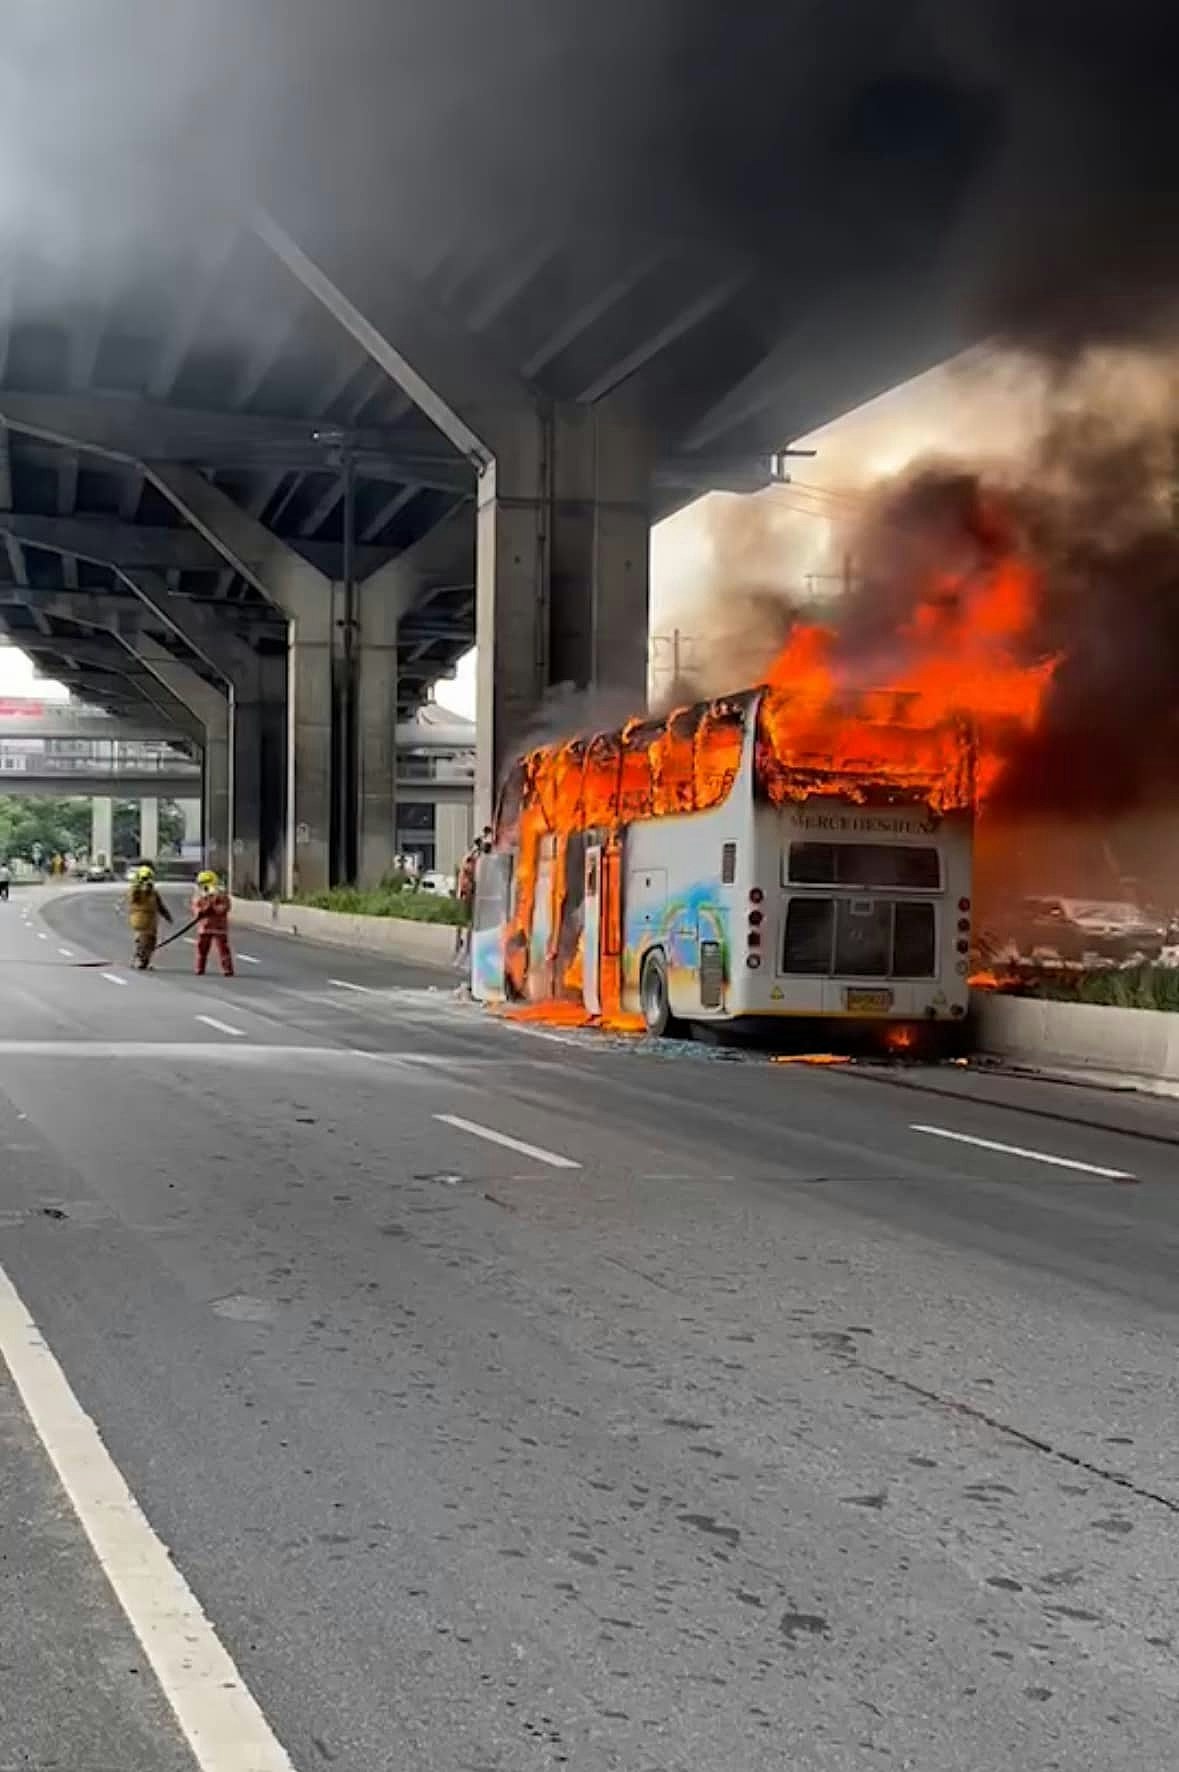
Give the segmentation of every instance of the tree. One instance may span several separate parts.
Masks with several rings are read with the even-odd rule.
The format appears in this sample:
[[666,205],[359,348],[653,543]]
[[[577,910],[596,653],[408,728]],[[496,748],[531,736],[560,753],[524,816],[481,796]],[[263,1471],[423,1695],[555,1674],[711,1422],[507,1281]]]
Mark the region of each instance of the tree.
[[34,848],[39,845],[43,856],[88,849],[91,823],[91,802],[87,799],[31,798],[4,796],[0,798],[0,854],[10,858],[34,859]]
[[[34,849],[39,846],[43,859],[59,854],[89,852],[92,826],[92,801],[88,798],[62,799],[35,797],[0,796],[0,858],[34,860]],[[112,848],[116,856],[132,860],[140,855],[139,802],[119,801],[114,808]],[[178,849],[183,839],[184,815],[174,802],[164,801],[159,807],[159,850],[162,855]]]

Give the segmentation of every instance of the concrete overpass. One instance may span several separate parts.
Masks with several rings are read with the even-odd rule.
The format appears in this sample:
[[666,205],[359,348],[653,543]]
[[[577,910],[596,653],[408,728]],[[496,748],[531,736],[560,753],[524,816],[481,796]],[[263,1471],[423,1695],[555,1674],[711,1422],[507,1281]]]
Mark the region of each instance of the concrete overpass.
[[935,73],[901,80],[874,8],[821,76],[780,12],[738,32],[692,0],[627,9],[513,4],[505,10],[442,4],[412,27],[390,7],[290,7],[217,17],[202,66],[200,146],[160,117],[196,76],[169,38],[154,50],[151,119],[140,117],[142,41],[96,40],[79,10],[54,72],[68,84],[71,65],[104,129],[55,137],[56,200],[72,209],[50,252],[38,221],[12,231],[0,340],[0,621],[47,673],[140,726],[160,720],[204,747],[210,856],[244,889],[380,876],[394,851],[395,726],[478,635],[480,803],[554,684],[611,688],[641,706],[646,679],[649,523],[707,488],[765,485],[790,439],[963,343],[944,267],[928,243],[974,174],[987,119]]

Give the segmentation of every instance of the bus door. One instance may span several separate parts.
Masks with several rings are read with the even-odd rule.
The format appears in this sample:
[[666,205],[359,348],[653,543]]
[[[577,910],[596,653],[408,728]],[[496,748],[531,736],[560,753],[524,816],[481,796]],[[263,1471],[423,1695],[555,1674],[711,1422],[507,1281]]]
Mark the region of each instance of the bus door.
[[509,852],[481,853],[476,864],[476,885],[473,918],[470,936],[472,994],[481,1002],[503,1002],[507,994],[504,961],[506,928],[511,900],[513,857]]
[[584,857],[584,940],[582,970],[582,989],[584,1006],[591,1015],[601,1014],[601,948],[602,868],[603,852],[600,845],[594,844],[586,847]]
[[600,933],[598,945],[598,991],[601,1001],[601,1013],[608,1017],[617,1016],[621,1009],[623,944],[621,872],[622,850],[619,838],[616,834],[611,836],[602,852],[600,872]]

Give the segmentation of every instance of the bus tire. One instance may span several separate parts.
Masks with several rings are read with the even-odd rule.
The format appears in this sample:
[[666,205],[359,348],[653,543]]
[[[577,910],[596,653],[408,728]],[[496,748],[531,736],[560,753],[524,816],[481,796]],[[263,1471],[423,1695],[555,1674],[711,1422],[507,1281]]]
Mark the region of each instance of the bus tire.
[[647,1033],[655,1037],[675,1036],[679,1031],[679,1027],[670,1010],[670,1005],[666,963],[662,952],[651,952],[644,959],[640,983],[640,1005]]

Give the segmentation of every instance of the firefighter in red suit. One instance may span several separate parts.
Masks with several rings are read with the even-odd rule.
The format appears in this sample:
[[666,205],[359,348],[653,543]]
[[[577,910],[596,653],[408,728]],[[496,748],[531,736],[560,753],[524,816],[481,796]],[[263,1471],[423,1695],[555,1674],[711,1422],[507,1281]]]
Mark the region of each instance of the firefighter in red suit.
[[210,948],[216,946],[222,972],[227,977],[234,975],[233,959],[229,943],[228,926],[232,902],[229,893],[221,888],[216,875],[209,870],[198,874],[196,893],[192,901],[192,913],[197,922],[197,932],[195,954],[195,970],[197,975],[205,975]]

